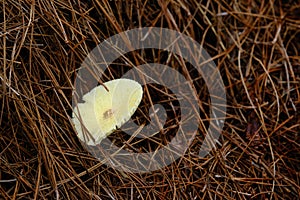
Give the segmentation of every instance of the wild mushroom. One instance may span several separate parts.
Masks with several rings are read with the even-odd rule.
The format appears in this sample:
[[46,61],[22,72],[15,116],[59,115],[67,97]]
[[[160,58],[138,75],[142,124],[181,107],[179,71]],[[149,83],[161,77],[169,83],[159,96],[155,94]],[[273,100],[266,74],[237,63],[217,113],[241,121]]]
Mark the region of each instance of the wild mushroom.
[[104,83],[105,87],[101,85],[94,88],[89,92],[83,96],[83,103],[79,103],[75,106],[72,117],[72,120],[75,126],[79,139],[88,145],[96,145],[98,144],[115,130],[120,127],[129,120],[138,107],[141,101],[143,93],[142,86],[138,82],[128,79],[116,79]]

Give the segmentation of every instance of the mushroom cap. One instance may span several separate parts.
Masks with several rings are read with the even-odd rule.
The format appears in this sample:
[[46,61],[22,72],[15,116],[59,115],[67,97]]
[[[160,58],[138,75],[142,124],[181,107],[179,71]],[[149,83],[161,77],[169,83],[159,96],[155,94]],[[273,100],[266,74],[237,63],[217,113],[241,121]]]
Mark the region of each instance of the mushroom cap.
[[[80,140],[88,145],[97,145],[105,138],[115,130],[120,127],[129,120],[140,104],[143,94],[142,86],[136,81],[128,79],[116,79],[104,83],[105,87],[101,85],[94,88],[83,96],[84,103],[78,103],[73,110],[72,119]],[[108,91],[104,88],[108,88]]]

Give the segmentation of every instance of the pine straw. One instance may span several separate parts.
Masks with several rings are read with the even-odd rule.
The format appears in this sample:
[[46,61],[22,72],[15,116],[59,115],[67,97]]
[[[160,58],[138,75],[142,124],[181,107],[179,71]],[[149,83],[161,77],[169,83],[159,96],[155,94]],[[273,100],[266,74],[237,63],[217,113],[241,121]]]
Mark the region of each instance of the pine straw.
[[[244,1],[228,3],[222,0],[199,2],[195,0],[187,1],[176,0],[164,1],[100,1],[96,0],[82,1],[77,0],[61,1],[25,0],[27,1],[1,1],[1,27],[0,76],[1,80],[0,107],[0,189],[1,199],[129,199],[231,199],[296,199],[300,194],[300,119],[299,115],[300,105],[300,41],[300,1],[286,1],[274,4],[268,1]],[[166,27],[186,34],[200,42],[210,54],[219,68],[226,86],[228,103],[228,111],[219,146],[208,156],[202,159],[197,156],[202,137],[201,131],[185,155],[174,163],[158,171],[144,174],[128,174],[124,176],[119,172],[102,164],[85,151],[78,140],[69,119],[72,112],[71,100],[76,71],[89,51],[106,38],[125,30],[143,26]],[[208,93],[195,84],[205,99]],[[135,65],[142,64],[136,60],[131,60]]]

